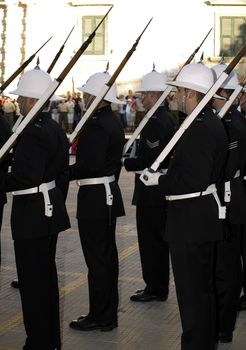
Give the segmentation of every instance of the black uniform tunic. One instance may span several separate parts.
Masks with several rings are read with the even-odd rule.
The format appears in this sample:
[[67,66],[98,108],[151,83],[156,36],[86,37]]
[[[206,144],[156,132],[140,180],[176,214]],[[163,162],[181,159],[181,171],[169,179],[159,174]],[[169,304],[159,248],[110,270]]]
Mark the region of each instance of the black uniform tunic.
[[37,350],[61,348],[60,339],[59,316],[59,297],[55,259],[57,235],[61,231],[68,229],[70,225],[65,205],[65,200],[69,182],[68,150],[69,146],[67,138],[63,130],[56,122],[52,120],[50,114],[43,112],[38,117],[34,123],[26,127],[15,148],[12,166],[12,171],[5,176],[5,191],[14,191],[28,189],[55,180],[57,186],[49,191],[50,200],[53,207],[53,213],[52,217],[45,216],[44,198],[42,193],[19,195],[13,197],[11,217],[11,226],[15,249],[17,271],[20,288],[24,322],[27,335],[26,343],[24,349]]
[[[140,174],[135,174],[135,185],[133,199],[133,203],[136,207],[137,230],[143,278],[146,284],[146,290],[155,295],[168,295],[169,287],[169,250],[167,245],[163,239],[166,217],[166,202],[163,194],[158,187],[146,187],[139,179]],[[139,171],[151,166],[160,153],[172,137],[177,127],[174,123],[171,114],[166,111],[165,107],[161,106],[150,119],[141,132],[136,158],[130,158],[125,160],[124,164],[127,171]],[[162,169],[167,168],[169,159],[166,159],[161,166]]]
[[[100,184],[80,186],[77,201],[77,215],[80,237],[83,251],[88,269],[89,296],[90,304],[89,316],[93,321],[101,323],[112,323],[117,321],[118,295],[118,257],[115,239],[115,234],[116,218],[125,214],[120,189],[116,180],[109,184],[113,198],[113,202],[111,206],[106,204],[106,192],[104,184]],[[70,180],[88,179],[106,177],[114,175],[118,177],[124,143],[124,134],[122,126],[113,113],[109,105],[98,110],[94,114],[86,123],[79,136],[76,155],[76,163],[70,166]]]
[[[169,201],[165,236],[169,243],[178,301],[183,331],[181,342],[182,350],[214,350],[215,328],[215,315],[213,282],[214,242],[223,239],[225,220],[218,219],[218,206],[212,194],[192,198]],[[180,139],[170,161],[167,175],[161,176],[159,180],[160,188],[165,195],[179,195],[205,191],[209,185],[218,183],[222,176],[228,148],[227,137],[223,124],[213,113],[211,109],[206,108],[193,122]]]
[[[240,254],[240,243],[242,224],[246,224],[246,194],[244,189],[243,176],[245,172],[246,160],[246,124],[240,112],[233,105],[222,120],[226,129],[229,141],[228,159],[226,164],[224,181],[230,181],[231,198],[230,202],[226,203],[227,207],[227,219],[229,230],[229,237],[225,240],[217,243],[216,248],[216,283],[217,305],[219,314],[218,321],[218,331],[229,334],[233,332],[236,320],[238,305],[242,284],[242,270]],[[235,177],[236,172],[241,172]]]
[[[2,147],[11,135],[11,130],[9,124],[1,114],[0,117],[0,148]],[[0,194],[0,235],[1,233],[1,228],[2,224],[3,212],[4,206],[7,200],[5,191],[1,191]],[[8,155],[1,163],[1,171],[5,173],[8,171],[9,159]],[[1,237],[0,239],[0,267],[1,265]]]

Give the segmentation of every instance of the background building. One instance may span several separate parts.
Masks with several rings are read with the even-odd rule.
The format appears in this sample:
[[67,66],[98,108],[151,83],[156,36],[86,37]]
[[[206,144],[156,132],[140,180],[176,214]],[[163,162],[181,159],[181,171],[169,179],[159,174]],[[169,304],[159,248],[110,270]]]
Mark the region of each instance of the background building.
[[[57,77],[112,4],[114,6],[103,26],[101,27],[91,45],[81,57],[59,88],[58,93],[63,94],[85,83],[86,79],[95,72],[105,70],[109,61],[109,72],[112,74],[135,41],[149,20],[153,17],[152,22],[144,34],[135,52],[117,79],[119,91],[126,94],[129,89],[136,90],[139,86],[139,81],[146,72],[151,71],[154,62],[158,71],[166,71],[172,76],[200,43],[209,30],[213,29],[195,60],[199,61],[202,52],[204,52],[204,63],[210,65],[218,63],[224,53],[226,63],[230,62],[232,58],[242,46],[246,44],[246,0],[213,0],[209,1],[199,0],[135,0],[113,0],[109,1],[101,0],[74,1],[58,0],[25,0],[21,1],[11,0],[0,0],[0,82],[2,83],[52,35],[51,41],[39,52],[40,66],[46,71],[73,26],[75,27],[60,57],[51,74],[53,78]],[[237,67],[240,81],[246,77],[246,59],[244,58]],[[7,89],[6,93],[16,86],[18,78]],[[27,68],[30,69],[35,66],[35,59]]]

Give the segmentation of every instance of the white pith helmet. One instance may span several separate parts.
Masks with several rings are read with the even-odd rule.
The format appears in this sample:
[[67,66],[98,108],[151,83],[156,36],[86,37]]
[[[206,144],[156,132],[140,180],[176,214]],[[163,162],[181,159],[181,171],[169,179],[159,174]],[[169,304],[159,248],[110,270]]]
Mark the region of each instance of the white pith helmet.
[[182,69],[175,80],[173,81],[168,81],[167,84],[169,85],[186,88],[190,89],[206,94],[207,92],[211,87],[214,83],[215,79],[214,78],[213,72],[209,68],[202,64],[196,63],[185,65]]
[[[11,94],[18,95],[24,97],[39,99],[42,95],[44,92],[52,82],[50,75],[46,72],[40,69],[38,65],[34,68],[35,69],[30,70],[23,74],[15,90],[10,92]],[[54,95],[49,99],[53,101],[61,100],[60,96]]]
[[143,76],[142,82],[140,88],[137,92],[159,91],[165,91],[165,90],[167,87],[166,83],[167,77],[165,74],[157,72],[155,69],[155,67],[153,64],[153,70],[149,73]]
[[[234,90],[239,84],[238,77],[237,79],[237,74],[235,70],[232,70],[228,77],[223,83],[221,86],[222,89],[227,89]],[[228,66],[224,63],[219,63],[221,64],[216,65],[211,68],[212,70],[215,74],[216,79],[218,79],[218,78],[221,74],[227,67]]]
[[[104,72],[96,73],[92,75],[82,87],[78,87],[77,89],[81,91],[89,94],[95,96],[97,96],[102,88],[104,84],[105,84],[109,81],[111,77],[109,73],[106,71]],[[107,93],[104,98],[104,100],[117,104],[125,104],[125,102],[118,99],[117,98],[117,93],[116,86],[117,85],[113,84],[110,89]]]

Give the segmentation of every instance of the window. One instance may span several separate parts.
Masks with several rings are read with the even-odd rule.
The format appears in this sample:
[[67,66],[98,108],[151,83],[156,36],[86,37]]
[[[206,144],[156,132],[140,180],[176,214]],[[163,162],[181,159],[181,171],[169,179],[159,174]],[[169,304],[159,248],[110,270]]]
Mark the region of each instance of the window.
[[[92,42],[84,53],[86,55],[104,55],[105,53],[105,37],[106,39],[105,30],[105,20],[100,26],[97,31],[95,37],[94,37]],[[83,42],[86,41],[86,40],[99,23],[102,20],[103,16],[85,16],[83,17],[82,18],[82,38]]]
[[220,55],[224,54],[224,56],[228,56],[233,57],[246,43],[246,16],[238,17],[226,17],[220,17],[220,34],[221,32],[220,41]]

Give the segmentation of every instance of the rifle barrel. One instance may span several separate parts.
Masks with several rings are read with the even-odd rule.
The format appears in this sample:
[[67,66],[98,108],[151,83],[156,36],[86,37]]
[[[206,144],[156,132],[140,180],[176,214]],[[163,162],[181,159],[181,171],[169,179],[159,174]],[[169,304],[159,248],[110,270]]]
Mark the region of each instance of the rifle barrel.
[[108,15],[111,10],[112,10],[113,6],[113,4],[94,30],[89,36],[85,42],[83,43],[79,49],[75,54],[68,64],[64,69],[56,80],[60,82],[62,82],[68,73],[77,61],[82,54],[87,48],[92,41],[95,35],[97,30],[99,27],[103,22]]
[[232,61],[227,67],[225,71],[229,76],[230,73],[238,63],[243,56],[245,56],[246,52],[246,44],[238,53],[234,58]]
[[37,53],[50,41],[52,37],[50,37],[36,52],[29,57],[29,59],[24,62],[9,78],[4,82],[0,88],[0,92],[2,93],[11,82],[22,72],[25,68],[34,58]]
[[202,41],[201,43],[194,51],[184,64],[183,67],[188,64],[192,61],[195,55],[199,50],[205,41],[208,36],[212,30],[214,28],[211,28],[208,32],[205,37]]
[[69,137],[70,144],[71,143],[73,143],[85,123],[94,112],[99,104],[103,99],[115,81],[117,77],[135,50],[138,43],[141,37],[148,26],[152,19],[151,19],[138,38],[132,47],[128,52],[112,76],[107,83],[103,85],[99,93],[94,100],[87,110],[82,119],[80,120],[72,134]]
[[112,86],[118,76],[133,53],[135,51],[138,44],[142,36],[146,30],[153,18],[151,18],[139,36],[136,40],[132,47],[127,53],[118,67],[110,79],[107,83],[108,86]]
[[54,67],[62,52],[68,39],[72,32],[75,26],[74,25],[67,37],[63,44],[57,53],[50,65],[47,71],[47,73],[50,73]]
[[[218,90],[226,79],[231,71],[244,55],[246,51],[246,44],[238,53],[227,68],[226,70],[221,73],[221,74],[215,82],[195,108],[187,117],[181,125],[180,127],[165,147],[151,166],[150,168],[155,171],[157,170],[160,165],[173,148],[185,131],[190,125],[197,116],[207,104]],[[144,176],[143,174],[140,176]]]
[[[67,65],[60,76],[59,75],[59,80],[55,79],[47,88],[39,99],[28,113],[24,119],[17,128],[16,130],[2,147],[0,150],[0,162],[3,158],[12,147],[15,143],[18,137],[22,132],[27,125],[35,118],[40,111],[42,111],[47,102],[51,97],[57,89],[70,70],[79,58],[84,51],[80,49]],[[86,47],[83,43],[82,47],[86,49],[89,44],[88,42]],[[102,19],[104,20],[106,16]],[[111,10],[112,6],[110,9]]]
[[[141,121],[137,128],[135,130],[131,137],[127,142],[124,147],[123,155],[125,155],[128,150],[133,143],[136,138],[140,133],[151,117],[160,105],[160,104],[164,102],[166,98],[169,94],[171,92],[172,88],[171,86],[168,86],[164,92],[162,94],[158,100],[153,107],[149,110]],[[181,70],[185,65],[189,64],[191,60],[192,60],[196,53],[200,48],[208,36],[212,29],[212,27],[198,47],[189,58],[183,65],[182,67],[176,75],[174,79],[174,81]]]

